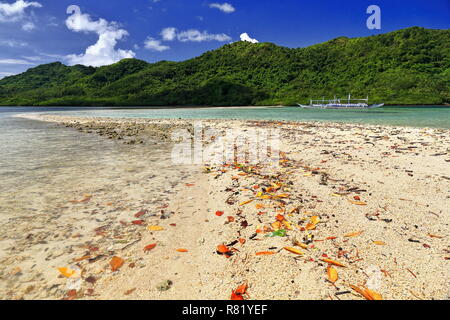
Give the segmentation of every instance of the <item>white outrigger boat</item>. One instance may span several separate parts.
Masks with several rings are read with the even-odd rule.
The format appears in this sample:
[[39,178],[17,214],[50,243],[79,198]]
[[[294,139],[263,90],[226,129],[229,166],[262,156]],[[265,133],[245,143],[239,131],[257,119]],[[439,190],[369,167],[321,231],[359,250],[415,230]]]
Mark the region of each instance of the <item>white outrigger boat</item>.
[[[385,103],[369,105],[368,102],[369,101],[368,97],[365,99],[351,99],[350,93],[347,99],[338,99],[337,100],[335,96],[333,100],[325,100],[324,98],[321,100],[310,100],[310,104],[306,105],[298,104],[298,106],[302,108],[321,109],[370,109],[382,107]],[[345,100],[342,103],[341,100]]]

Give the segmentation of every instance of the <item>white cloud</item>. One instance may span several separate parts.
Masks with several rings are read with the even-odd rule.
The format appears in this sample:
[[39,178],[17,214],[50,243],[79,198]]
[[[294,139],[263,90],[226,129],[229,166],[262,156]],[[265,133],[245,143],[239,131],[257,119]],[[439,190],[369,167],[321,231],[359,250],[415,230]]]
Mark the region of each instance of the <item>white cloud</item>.
[[154,51],[156,51],[161,52],[170,49],[170,47],[165,45],[162,45],[160,40],[156,40],[156,39],[149,37],[148,37],[144,43],[145,48]]
[[183,31],[179,32],[177,35],[178,40],[182,42],[194,42],[213,41],[217,41],[221,42],[230,41],[231,39],[228,35],[221,33],[223,34],[211,34],[206,31],[201,31],[194,29],[189,29],[191,30]]
[[227,13],[231,13],[235,11],[235,9],[231,4],[227,3],[219,4],[221,3],[213,3],[209,5],[210,8],[214,8],[218,9],[223,12]]
[[246,33],[242,33],[240,36],[240,40],[243,41],[245,41],[253,43],[258,43],[259,41],[255,39],[253,39]]
[[170,27],[162,30],[161,34],[163,41],[172,41],[176,39],[181,42],[194,42],[213,41],[217,41],[221,42],[230,41],[231,37],[223,33],[219,34],[211,34],[206,31],[200,31],[196,29],[191,29],[183,31],[178,31],[176,28]]
[[8,3],[0,2],[0,22],[16,21],[20,20],[24,17],[25,11],[28,7],[33,7],[40,8],[43,6],[38,2],[29,2],[22,0],[18,0],[12,4]]
[[28,45],[28,43],[21,41],[16,40],[12,40],[8,39],[9,40],[0,40],[0,46],[4,46],[14,48],[24,47]]
[[33,63],[26,60],[20,59],[0,59],[0,64],[4,64],[21,65],[32,65]]
[[43,6],[38,2],[30,2],[22,0],[18,0],[13,3],[0,2],[0,22],[19,22],[17,21],[23,22],[22,29],[25,31],[30,31],[34,30],[36,26],[30,19],[34,19],[32,14],[28,16],[26,14],[26,9],[31,7],[40,8]]
[[28,32],[34,30],[36,27],[34,23],[30,21],[31,22],[27,22],[21,26],[23,30]]
[[171,41],[175,39],[176,37],[177,32],[176,28],[170,27],[163,29],[161,32],[162,39],[166,41]]
[[124,38],[129,33],[125,30],[120,28],[116,22],[109,22],[104,19],[92,20],[89,14],[83,14],[78,6],[70,6],[67,10],[67,14],[71,14],[66,21],[66,26],[71,30],[76,32],[95,33],[99,36],[98,40],[95,44],[88,47],[84,54],[73,54],[66,56],[66,60],[72,65],[77,64],[81,64],[95,67],[99,66],[112,64],[126,58],[135,58],[135,53],[130,50],[115,49],[115,47],[118,41]]

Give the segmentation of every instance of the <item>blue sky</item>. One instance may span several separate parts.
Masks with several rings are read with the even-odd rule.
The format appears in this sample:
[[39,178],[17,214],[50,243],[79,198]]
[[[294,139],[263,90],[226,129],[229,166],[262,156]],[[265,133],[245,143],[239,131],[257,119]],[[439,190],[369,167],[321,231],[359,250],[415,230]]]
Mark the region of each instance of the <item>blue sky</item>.
[[[450,29],[450,0],[340,0],[282,0],[131,0],[0,0],[0,77],[18,73],[39,64],[57,61],[70,65],[78,63],[97,66],[112,63],[122,58],[133,57],[151,62],[162,60],[180,61],[197,56],[206,51],[215,49],[227,43],[238,41],[243,33],[247,33],[247,38],[289,47],[302,47],[326,41],[339,36],[357,37],[378,34],[413,26],[440,29]],[[378,5],[381,10],[381,29],[369,30],[365,23],[369,16],[366,12],[369,5]],[[67,10],[70,5],[74,6],[68,15]]]

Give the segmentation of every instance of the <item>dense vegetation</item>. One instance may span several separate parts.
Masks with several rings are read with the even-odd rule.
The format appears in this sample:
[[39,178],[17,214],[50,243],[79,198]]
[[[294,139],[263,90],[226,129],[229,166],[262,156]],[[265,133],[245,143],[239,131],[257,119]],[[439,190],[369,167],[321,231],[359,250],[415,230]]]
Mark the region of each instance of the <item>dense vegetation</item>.
[[351,39],[343,37],[305,48],[291,49],[268,43],[253,44],[246,42],[236,42],[183,62],[170,62],[164,61],[152,64],[134,59],[126,59],[112,65],[96,68],[77,65],[69,67],[59,63],[53,63],[30,69],[24,73],[0,80],[0,105],[250,105],[289,105],[308,102],[311,97],[315,98],[352,95],[364,97],[368,94],[373,102],[384,102],[388,104],[441,104],[450,102],[450,30],[433,30],[414,27],[380,35]]

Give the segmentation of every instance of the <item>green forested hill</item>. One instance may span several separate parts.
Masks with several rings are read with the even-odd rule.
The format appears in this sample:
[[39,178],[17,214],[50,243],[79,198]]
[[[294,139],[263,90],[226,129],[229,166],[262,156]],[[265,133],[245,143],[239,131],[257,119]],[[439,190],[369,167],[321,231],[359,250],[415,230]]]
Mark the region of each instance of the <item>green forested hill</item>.
[[151,64],[137,59],[125,59],[113,65],[95,68],[77,65],[70,67],[57,63],[42,65],[15,76],[11,76],[0,80],[0,105],[7,105],[281,105],[291,105],[299,102],[304,103],[313,98],[353,95],[363,97],[368,94],[372,102],[383,102],[389,104],[438,104],[450,102],[450,30],[434,30],[414,27],[385,34],[362,38],[350,38],[342,37],[305,48],[291,49],[268,43],[253,44],[246,42],[236,42],[183,62],[170,62],[164,61]]

